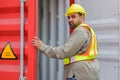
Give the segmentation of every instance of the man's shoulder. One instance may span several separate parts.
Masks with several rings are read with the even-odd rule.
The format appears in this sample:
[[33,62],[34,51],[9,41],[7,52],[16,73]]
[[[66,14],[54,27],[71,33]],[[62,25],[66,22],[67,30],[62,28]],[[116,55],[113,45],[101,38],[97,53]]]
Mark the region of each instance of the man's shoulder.
[[84,27],[79,27],[78,25],[77,29],[76,27],[74,31],[86,32],[88,32],[88,30]]

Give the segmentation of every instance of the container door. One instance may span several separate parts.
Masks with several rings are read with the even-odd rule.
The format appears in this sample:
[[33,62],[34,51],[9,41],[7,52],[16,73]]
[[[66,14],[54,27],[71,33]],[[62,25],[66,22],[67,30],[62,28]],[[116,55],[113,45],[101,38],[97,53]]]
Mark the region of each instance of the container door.
[[[0,80],[26,80],[24,79],[31,80],[37,80],[37,67],[36,62],[37,64],[36,50],[32,45],[31,43],[32,37],[36,35],[37,31],[37,0],[26,0],[28,1],[20,0],[1,0],[0,3]],[[23,35],[21,38],[21,24],[23,27]],[[21,52],[23,49],[23,57],[21,57]],[[24,14],[21,14],[21,11],[23,11]],[[21,20],[21,16],[23,16],[22,18]],[[23,43],[23,47],[21,47],[22,45]],[[20,42],[23,41],[22,43]],[[21,62],[22,61],[24,62]]]

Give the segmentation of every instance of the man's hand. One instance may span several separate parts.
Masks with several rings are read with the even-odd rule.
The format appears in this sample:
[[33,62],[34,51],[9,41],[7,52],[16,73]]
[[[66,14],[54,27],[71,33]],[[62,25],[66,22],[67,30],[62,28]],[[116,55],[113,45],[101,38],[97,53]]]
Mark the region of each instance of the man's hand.
[[37,37],[33,37],[32,42],[33,46],[37,48],[40,48],[42,44],[42,41]]

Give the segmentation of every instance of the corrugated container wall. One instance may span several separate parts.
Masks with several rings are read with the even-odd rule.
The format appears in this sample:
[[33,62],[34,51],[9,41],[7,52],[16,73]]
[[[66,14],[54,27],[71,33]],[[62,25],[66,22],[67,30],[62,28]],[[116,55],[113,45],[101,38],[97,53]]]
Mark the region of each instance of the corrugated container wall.
[[85,7],[87,13],[86,22],[90,24],[95,31],[97,35],[98,42],[99,52],[98,58],[100,63],[100,80],[120,80],[120,68],[119,70],[120,62],[120,0],[75,0],[75,3],[81,4],[84,8]]
[[23,80],[27,79],[28,80],[37,80],[37,60],[36,49],[32,46],[31,41],[33,36],[36,35],[37,31],[37,0],[27,0],[25,3],[25,0],[0,0],[0,80]]
[[[65,41],[65,37],[67,36],[66,27],[64,24],[65,19],[64,18],[65,0],[39,0],[39,16],[38,23],[39,21],[38,27],[39,25],[38,34],[40,39],[42,39],[45,44],[53,46],[59,46],[63,45]],[[64,72],[63,60],[55,59],[46,57],[44,54],[39,54],[42,52],[38,51],[39,56],[39,60],[38,65],[39,63],[39,69],[38,73],[39,77],[39,80],[63,80],[63,70]]]

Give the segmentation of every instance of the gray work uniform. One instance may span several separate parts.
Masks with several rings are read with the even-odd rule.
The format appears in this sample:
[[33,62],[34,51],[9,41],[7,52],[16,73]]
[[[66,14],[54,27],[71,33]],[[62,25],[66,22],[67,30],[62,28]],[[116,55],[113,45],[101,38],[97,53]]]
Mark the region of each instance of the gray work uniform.
[[[46,45],[43,42],[42,45],[39,49],[47,56],[53,58],[62,59],[66,58],[71,57],[78,53],[81,54],[88,49],[88,47],[90,43],[91,34],[90,33],[86,28],[82,27],[76,27],[73,31],[72,33],[64,45],[59,47],[54,47]],[[99,64],[97,60],[98,59],[94,59],[94,60],[87,61],[83,61],[75,62],[71,64],[64,66],[64,80],[66,80],[66,78],[69,78],[73,76],[74,75],[77,80],[99,80],[99,75],[98,77],[99,69]]]

